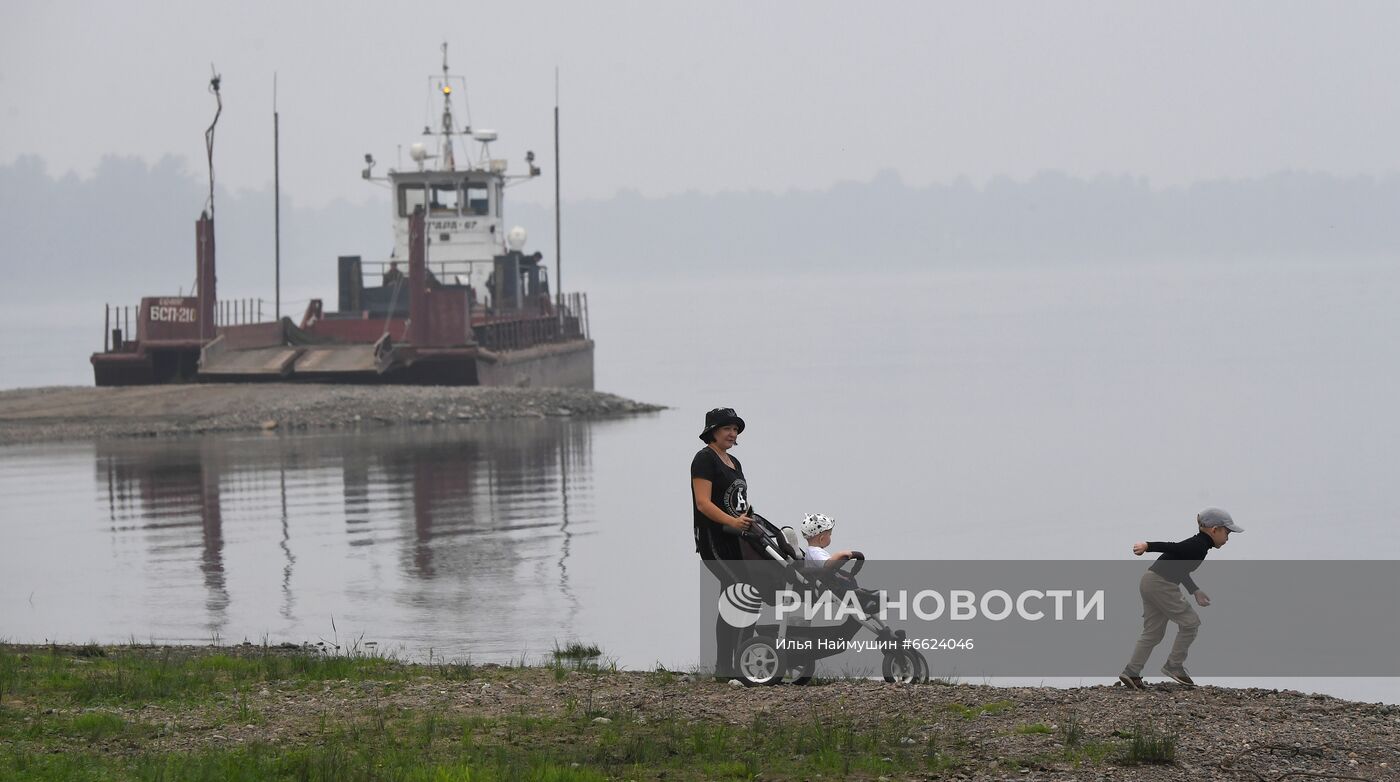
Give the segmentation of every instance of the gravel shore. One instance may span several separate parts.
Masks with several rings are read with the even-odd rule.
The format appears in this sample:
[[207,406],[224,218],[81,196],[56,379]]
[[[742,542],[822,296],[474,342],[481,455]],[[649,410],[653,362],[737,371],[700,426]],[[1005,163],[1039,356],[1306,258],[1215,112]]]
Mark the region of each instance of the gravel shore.
[[[288,651],[245,644],[241,647],[0,647],[10,683],[0,690],[19,747],[32,762],[63,752],[86,752],[117,759],[139,755],[185,758],[257,747],[286,758],[314,750],[342,733],[362,746],[381,736],[395,747],[409,741],[425,757],[523,758],[552,759],[561,771],[546,779],[713,779],[715,753],[731,755],[742,764],[721,776],[737,779],[1172,780],[1396,779],[1400,761],[1400,708],[1285,690],[1199,687],[1154,683],[1144,692],[1109,685],[1065,689],[944,684],[904,685],[865,680],[841,680],[749,689],[687,673],[614,671],[604,667],[505,667],[457,661],[411,666],[370,658],[323,658],[287,644]],[[1150,758],[1128,752],[1143,734],[1167,740],[1172,748]],[[98,718],[114,723],[108,735],[95,735]],[[169,689],[162,698],[146,691],[156,686]],[[420,778],[479,778],[428,774]]]
[[0,444],[114,437],[140,437],[261,430],[290,430],[446,423],[529,417],[566,416],[593,418],[654,412],[665,408],[590,390],[555,388],[447,387],[427,386],[358,386],[295,384],[202,384],[105,388],[55,387],[0,391]]

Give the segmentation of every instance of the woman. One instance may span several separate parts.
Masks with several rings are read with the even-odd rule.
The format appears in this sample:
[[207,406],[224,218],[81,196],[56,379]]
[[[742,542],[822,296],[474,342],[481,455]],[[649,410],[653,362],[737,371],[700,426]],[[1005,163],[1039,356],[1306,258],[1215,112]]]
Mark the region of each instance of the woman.
[[[699,436],[706,444],[692,460],[691,473],[693,508],[693,527],[696,549],[706,566],[719,580],[721,590],[741,580],[739,573],[726,562],[742,559],[737,533],[747,531],[753,523],[749,515],[748,487],[739,460],[729,454],[746,424],[731,408],[715,408],[706,413],[704,428]],[[742,637],[741,631],[716,616],[716,677],[727,678],[733,671],[733,653]]]
[[699,436],[706,444],[692,460],[691,473],[694,513],[694,532],[697,551],[705,561],[741,559],[737,535],[723,529],[729,527],[736,531],[746,531],[752,523],[748,513],[748,490],[740,462],[728,452],[737,445],[738,435],[745,429],[745,422],[730,408],[716,408],[706,413],[705,426]]

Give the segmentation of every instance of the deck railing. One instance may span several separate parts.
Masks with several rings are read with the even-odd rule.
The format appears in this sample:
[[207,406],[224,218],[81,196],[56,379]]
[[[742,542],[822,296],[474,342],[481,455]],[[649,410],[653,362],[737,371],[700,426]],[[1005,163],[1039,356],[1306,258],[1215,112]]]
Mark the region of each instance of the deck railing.
[[120,352],[126,344],[135,343],[135,335],[131,329],[131,322],[134,315],[139,321],[139,306],[115,305],[109,303],[104,305],[103,352]]
[[245,298],[241,299],[221,299],[216,303],[215,326],[223,326],[238,325],[263,322],[263,307],[265,300],[258,298]]
[[[139,324],[140,305],[114,305],[108,302],[104,307],[103,352],[120,352],[137,341],[137,334],[133,327],[134,322]],[[260,298],[218,300],[215,311],[215,326],[219,327],[263,322],[264,304],[271,304]]]
[[479,346],[494,351],[520,349],[544,344],[591,338],[588,318],[587,293],[571,293],[564,295],[552,314],[545,314],[535,317],[505,317],[490,320],[474,327],[474,337]]
[[[490,350],[505,350],[520,349],[541,344],[581,339],[591,339],[587,293],[566,293],[550,313],[548,305],[542,305],[546,311],[534,317],[521,317],[518,313],[488,316],[486,322],[473,326],[474,338],[480,346]],[[103,352],[120,352],[136,342],[136,334],[132,327],[134,321],[139,321],[140,305],[113,305],[109,303],[104,306]],[[259,298],[218,300],[215,310],[215,326],[220,327],[263,322],[264,304],[271,303]]]

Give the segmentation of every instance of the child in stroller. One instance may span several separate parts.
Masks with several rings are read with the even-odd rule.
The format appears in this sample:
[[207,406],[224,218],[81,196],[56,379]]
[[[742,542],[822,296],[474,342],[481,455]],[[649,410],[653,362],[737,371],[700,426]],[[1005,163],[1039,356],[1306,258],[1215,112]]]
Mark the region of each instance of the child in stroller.
[[805,540],[805,558],[809,566],[831,568],[839,568],[843,562],[855,557],[859,552],[847,550],[839,551],[833,555],[826,550],[830,545],[835,523],[833,518],[821,513],[809,514],[805,516],[800,528],[802,536]]
[[[807,559],[807,542],[791,527],[780,528],[751,510],[752,527],[740,535],[744,559],[757,561],[749,572],[763,602],[776,606],[776,592],[783,589],[808,593],[829,592],[839,598],[854,590],[864,611],[863,617],[850,616],[841,624],[816,626],[784,613],[778,624],[757,624],[736,651],[734,658],[739,680],[749,686],[777,684],[786,679],[795,684],[807,684],[815,672],[816,660],[840,653],[839,644],[795,643],[791,641],[849,641],[862,627],[871,631],[879,641],[896,641],[883,653],[882,674],[888,682],[920,682],[928,679],[928,663],[919,651],[903,644],[905,632],[894,630],[880,618],[878,593],[856,587],[855,577],[864,565],[864,557],[859,551],[839,552],[843,558],[829,557],[823,567],[810,568]],[[823,516],[829,526],[812,539],[827,538],[834,522]],[[842,569],[847,562],[853,563],[849,573]]]
[[879,610],[879,594],[872,590],[860,589],[853,575],[842,569],[845,562],[852,560],[864,561],[864,556],[860,551],[844,550],[832,554],[826,548],[830,546],[835,524],[835,519],[819,512],[805,515],[800,529],[806,545],[800,548],[805,557],[805,564],[810,568],[824,569],[830,576],[828,584],[840,596],[851,590],[855,591],[861,605],[867,612],[873,613]]

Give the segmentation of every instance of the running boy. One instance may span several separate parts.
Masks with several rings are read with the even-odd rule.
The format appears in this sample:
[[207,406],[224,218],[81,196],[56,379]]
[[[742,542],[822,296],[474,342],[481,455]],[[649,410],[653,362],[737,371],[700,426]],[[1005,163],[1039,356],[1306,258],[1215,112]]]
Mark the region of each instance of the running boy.
[[1130,689],[1144,689],[1141,671],[1152,651],[1163,638],[1168,619],[1178,625],[1177,636],[1161,672],[1178,683],[1191,687],[1196,686],[1184,667],[1184,662],[1201,622],[1196,612],[1182,596],[1179,586],[1184,586],[1200,607],[1208,606],[1211,598],[1196,585],[1191,576],[1211,549],[1224,546],[1231,532],[1244,532],[1226,511],[1216,508],[1207,508],[1197,515],[1198,534],[1179,542],[1138,542],[1133,545],[1133,554],[1139,556],[1146,552],[1163,553],[1142,577],[1140,583],[1144,620],[1143,630],[1131,658],[1118,680]]

